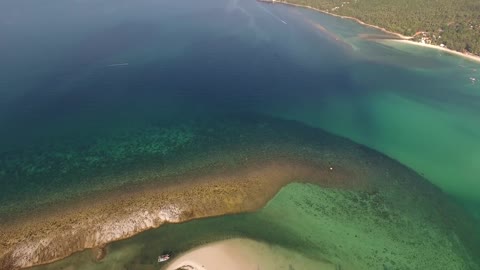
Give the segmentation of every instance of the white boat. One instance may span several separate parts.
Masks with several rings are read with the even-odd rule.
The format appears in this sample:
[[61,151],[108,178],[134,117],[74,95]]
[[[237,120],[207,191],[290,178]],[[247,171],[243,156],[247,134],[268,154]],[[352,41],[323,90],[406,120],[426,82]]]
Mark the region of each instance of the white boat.
[[163,254],[158,257],[158,262],[161,263],[159,262],[164,262],[170,259],[170,254]]

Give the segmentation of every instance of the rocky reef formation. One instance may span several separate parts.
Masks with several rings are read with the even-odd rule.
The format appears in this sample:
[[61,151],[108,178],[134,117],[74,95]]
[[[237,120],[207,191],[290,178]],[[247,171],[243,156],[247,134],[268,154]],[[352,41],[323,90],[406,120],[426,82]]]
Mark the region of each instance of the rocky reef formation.
[[124,191],[113,192],[100,197],[66,207],[53,213],[44,213],[37,217],[32,217],[24,222],[2,227],[1,240],[7,252],[2,254],[1,263],[2,269],[15,269],[54,261],[86,248],[101,247],[113,241],[127,238],[146,230],[158,227],[165,223],[177,223],[199,218],[256,210],[264,205],[285,184],[292,181],[306,179],[321,179],[321,175],[330,173],[328,167],[318,168],[312,165],[278,160],[261,164],[257,164],[229,173],[216,173],[189,179],[184,179],[179,183],[166,185],[150,184],[139,187],[131,187]]
[[466,264],[472,264],[471,254],[477,251],[480,244],[474,222],[443,193],[411,170],[376,152],[348,141],[293,122],[257,117],[215,122],[188,130],[194,130],[187,143],[193,152],[180,146],[175,156],[159,152],[162,158],[144,159],[142,155],[134,157],[137,162],[127,169],[96,171],[97,178],[89,179],[88,183],[100,182],[102,189],[94,188],[77,196],[54,200],[26,210],[17,215],[10,215],[0,226],[0,269],[16,269],[55,261],[87,248],[103,247],[110,242],[131,237],[138,233],[168,223],[177,223],[200,218],[253,211],[262,207],[284,186],[292,182],[308,182],[322,187],[359,192],[363,194],[380,194],[384,200],[379,202],[374,214],[391,218],[388,208],[413,218],[418,217],[444,231],[453,231],[448,241],[457,249],[463,249],[460,257]]

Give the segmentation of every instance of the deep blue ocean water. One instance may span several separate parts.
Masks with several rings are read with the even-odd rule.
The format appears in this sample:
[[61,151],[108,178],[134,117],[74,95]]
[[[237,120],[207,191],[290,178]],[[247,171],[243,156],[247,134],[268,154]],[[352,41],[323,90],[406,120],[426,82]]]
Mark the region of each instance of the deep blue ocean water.
[[[480,108],[480,84],[472,84],[468,77],[480,76],[480,66],[475,63],[437,51],[363,39],[364,35],[386,35],[375,29],[363,27],[352,21],[324,15],[313,11],[280,5],[270,5],[253,1],[210,1],[194,2],[139,1],[133,4],[129,1],[74,1],[68,2],[52,0],[42,4],[29,1],[5,1],[1,3],[0,86],[0,143],[1,185],[10,187],[0,189],[8,194],[15,193],[16,183],[33,182],[36,170],[47,172],[46,177],[68,183],[72,177],[57,176],[61,169],[52,156],[73,158],[82,149],[91,148],[114,137],[154,127],[159,128],[200,118],[204,115],[219,116],[231,113],[260,113],[300,121],[312,126],[321,128],[376,149],[409,166],[449,193],[468,201],[479,202],[477,176],[480,172],[480,145],[476,139],[480,134],[477,118]],[[116,159],[104,166],[115,166]]]

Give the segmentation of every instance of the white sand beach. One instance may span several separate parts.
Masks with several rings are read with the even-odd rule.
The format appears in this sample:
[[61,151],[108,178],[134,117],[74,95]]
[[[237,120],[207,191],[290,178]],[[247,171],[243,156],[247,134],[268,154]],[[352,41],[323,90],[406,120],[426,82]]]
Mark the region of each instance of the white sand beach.
[[475,55],[467,54],[456,51],[449,49],[448,48],[430,44],[426,44],[410,40],[398,39],[391,39],[387,41],[389,41],[407,44],[410,45],[419,46],[423,47],[442,51],[451,54],[466,58],[473,61],[480,63],[480,57]]
[[314,260],[308,258],[299,253],[280,247],[248,239],[238,238],[215,242],[195,248],[176,258],[168,265],[167,270],[175,270],[179,269],[192,270],[263,270],[286,269],[293,270],[297,269],[328,270],[334,270],[335,266],[331,263]]

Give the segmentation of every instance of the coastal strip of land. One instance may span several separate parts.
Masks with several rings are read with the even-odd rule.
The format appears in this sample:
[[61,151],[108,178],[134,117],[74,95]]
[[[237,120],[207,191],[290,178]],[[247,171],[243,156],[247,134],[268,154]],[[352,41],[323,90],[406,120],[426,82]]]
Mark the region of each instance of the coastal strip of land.
[[443,52],[457,56],[463,57],[476,62],[480,64],[480,57],[470,54],[463,53],[449,49],[448,48],[435,45],[417,42],[412,40],[398,39],[389,39],[391,40],[386,40],[388,41],[401,43],[410,45],[423,47],[426,48],[438,50]]
[[[257,1],[268,3],[281,4],[314,10],[325,14],[345,19],[353,20],[354,21],[361,25],[377,29],[387,34],[392,35],[392,37],[390,40],[403,43],[420,46],[424,47],[438,50],[454,55],[462,57],[480,63],[480,56],[475,55],[473,54],[465,53],[453,50],[446,47],[431,44],[427,44],[419,42],[413,40],[414,36],[406,36],[396,32],[390,31],[385,28],[371,24],[366,23],[354,17],[335,14],[328,11],[316,8],[308,5],[304,5],[293,3],[283,0],[279,1],[263,0],[259,0]],[[386,40],[386,38],[381,38],[381,40]]]

